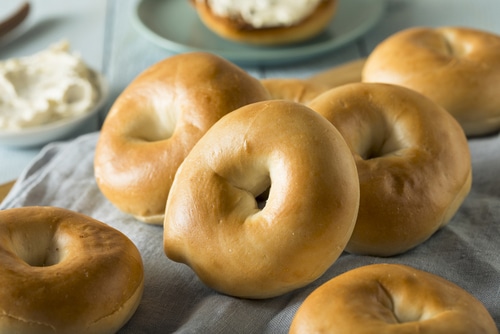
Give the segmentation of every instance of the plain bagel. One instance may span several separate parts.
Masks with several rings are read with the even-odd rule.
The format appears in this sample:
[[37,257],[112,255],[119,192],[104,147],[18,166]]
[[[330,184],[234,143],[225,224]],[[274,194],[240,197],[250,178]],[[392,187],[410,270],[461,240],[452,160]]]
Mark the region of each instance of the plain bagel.
[[97,184],[108,200],[121,210],[147,223],[162,224],[167,197],[177,169],[196,142],[203,136],[206,131],[224,115],[244,105],[269,98],[268,93],[259,81],[235,65],[217,56],[208,53],[194,52],[174,56],[161,61],[147,69],[131,82],[114,103],[104,122],[96,148],[94,167]]
[[483,135],[500,129],[500,95],[497,90],[500,85],[500,36],[488,32],[462,27],[446,27],[436,28],[418,27],[404,30],[391,36],[377,46],[368,57],[362,72],[362,81],[367,82],[380,82],[401,85],[417,91],[430,98],[443,107],[455,117],[462,126],[468,136]]
[[351,235],[359,205],[359,184],[353,157],[345,142],[336,129],[325,119],[304,105],[288,101],[273,100],[247,105],[225,116],[198,142],[180,167],[167,202],[164,226],[164,250],[169,259],[189,265],[206,285],[228,295],[250,298],[265,298],[279,295],[308,284],[324,273],[341,254]]
[[[253,6],[246,6],[252,3],[243,1],[222,2],[224,5],[231,4],[230,8],[225,10],[229,13],[218,14],[213,11],[214,3],[221,1],[203,0],[190,0],[198,15],[205,26],[223,38],[238,42],[259,45],[282,45],[300,42],[313,37],[323,31],[331,21],[337,11],[338,0],[319,0],[311,12],[304,12],[305,16],[297,22],[289,23],[280,23],[270,26],[257,26],[244,14],[247,13],[251,17],[255,17],[260,12],[266,20],[270,17],[278,19],[283,16],[283,7],[288,6],[294,15],[301,9],[296,6],[300,3],[311,3],[311,1],[305,2],[303,1],[294,3],[274,1],[264,1],[260,3],[254,3]],[[277,14],[273,16],[273,7],[282,6]],[[267,4],[266,10],[261,10],[262,4]],[[260,17],[257,21],[261,22]]]
[[453,117],[442,108],[421,94],[400,86],[369,83],[353,83],[329,90],[312,101],[309,106],[329,120],[341,133],[352,151],[356,162],[361,194],[359,213],[354,231],[346,250],[353,253],[383,256],[389,256],[405,252],[426,240],[440,228],[448,223],[467,195],[471,186],[471,162],[468,144],[462,129]]
[[335,277],[315,290],[307,297],[294,316],[289,333],[293,334],[304,333],[383,333],[387,334],[406,333],[433,333],[437,334],[460,333],[474,333],[497,334],[496,324],[483,304],[471,294],[455,284],[439,276],[404,265],[388,264],[374,264],[354,269]]
[[137,309],[142,296],[144,281],[143,265],[140,253],[133,243],[125,235],[105,224],[84,215],[65,209],[49,207],[25,207],[0,211],[0,333],[115,333],[127,322]]

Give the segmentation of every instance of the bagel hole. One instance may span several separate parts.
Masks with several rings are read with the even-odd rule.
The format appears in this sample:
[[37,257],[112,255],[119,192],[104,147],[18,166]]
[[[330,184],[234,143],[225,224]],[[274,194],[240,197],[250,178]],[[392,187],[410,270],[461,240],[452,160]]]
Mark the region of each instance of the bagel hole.
[[45,267],[52,266],[61,262],[64,253],[64,249],[63,245],[56,236],[48,231],[38,231],[34,230],[30,232],[12,236],[12,240],[14,245],[14,250],[17,256],[28,265],[34,267]]
[[419,308],[409,307],[406,303],[405,306],[398,305],[394,307],[394,315],[397,321],[402,324],[405,323],[424,321],[433,318],[423,313],[423,309],[417,309]]
[[[424,321],[432,318],[435,316],[435,312],[433,308],[429,307],[422,307],[421,305],[409,303],[408,297],[403,294],[398,294],[394,293],[391,294],[393,303],[392,310],[395,317],[398,322],[402,324],[407,323]],[[407,287],[418,287],[419,284],[417,275],[410,277],[405,277],[401,278],[400,283]]]
[[384,120],[384,123],[376,128],[370,129],[370,134],[366,134],[365,137],[369,139],[362,142],[358,150],[358,153],[363,160],[368,160],[385,157],[401,155],[403,151],[410,146],[409,142],[404,138],[408,135],[404,134],[405,128],[396,125],[397,119],[392,120]]
[[359,155],[364,159],[362,160],[369,160],[381,157],[381,155],[379,152],[379,148],[370,147],[367,149]]
[[56,244],[51,244],[49,247],[43,250],[39,253],[37,257],[33,258],[31,262],[27,262],[30,266],[37,267],[46,267],[50,266],[55,265],[61,262],[62,254],[61,248]]
[[444,50],[446,55],[454,56],[455,54],[455,52],[453,46],[451,42],[447,37],[446,35],[443,35],[444,46],[445,48]]
[[441,35],[443,39],[444,47],[444,51],[446,55],[453,57],[462,57],[470,52],[471,46],[469,43],[465,43],[457,41],[456,37],[453,33],[445,31],[441,31]]
[[269,186],[266,190],[255,197],[256,202],[259,209],[262,210],[264,209],[267,203],[267,201],[269,197],[270,192],[270,188]]
[[377,281],[378,290],[378,294],[376,300],[383,308],[387,310],[387,313],[382,313],[386,316],[385,321],[388,323],[392,323],[395,321],[400,324],[412,322],[425,320],[422,316],[422,312],[417,308],[412,307],[407,305],[407,303],[403,303],[402,299],[393,293],[390,292],[381,281]]
[[145,121],[145,124],[137,130],[138,136],[143,140],[149,142],[154,142],[164,140],[171,138],[175,129],[176,124],[176,120],[172,118],[169,122],[164,119],[156,118],[152,118],[151,120]]
[[399,141],[396,140],[391,136],[385,140],[379,145],[375,146],[376,145],[371,145],[361,152],[360,156],[365,160],[369,160],[384,157],[396,155],[398,154],[398,152],[404,148]]
[[178,124],[178,116],[181,111],[174,109],[173,111],[170,104],[152,103],[143,107],[144,109],[139,111],[140,113],[135,120],[133,124],[130,124],[129,134],[132,138],[136,138],[148,142],[154,142],[168,139],[172,137]]

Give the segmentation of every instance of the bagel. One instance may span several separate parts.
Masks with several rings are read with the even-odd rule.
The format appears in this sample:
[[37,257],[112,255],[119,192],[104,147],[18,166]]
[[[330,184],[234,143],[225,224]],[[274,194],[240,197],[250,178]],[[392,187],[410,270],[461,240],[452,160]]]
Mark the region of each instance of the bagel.
[[271,99],[282,99],[299,103],[306,104],[312,101],[316,97],[331,88],[329,86],[303,79],[289,78],[268,78],[261,80],[262,85],[266,88],[269,93]]
[[142,297],[144,282],[144,273],[141,255],[135,246],[125,235],[105,224],[84,215],[64,209],[49,207],[24,207],[0,211],[0,333],[115,333],[129,320],[136,310]]
[[266,298],[282,294],[305,285],[321,276],[340,256],[352,232],[359,204],[359,186],[353,157],[340,134],[328,121],[304,105],[289,101],[273,100],[247,105],[225,116],[198,142],[180,167],[167,202],[164,226],[164,251],[169,259],[189,265],[205,285],[224,294],[248,298]]
[[352,253],[380,256],[391,256],[405,252],[420,244],[449,222],[471,189],[471,160],[467,140],[462,129],[455,119],[441,107],[419,93],[400,86],[374,83],[353,83],[329,90],[312,101],[309,106],[330,121],[344,137],[354,156],[359,176],[361,198],[359,212],[355,228],[346,250]]
[[367,82],[380,82],[404,86],[419,92],[428,97],[443,107],[454,116],[461,125],[468,136],[485,135],[500,129],[500,95],[497,90],[500,85],[500,36],[489,32],[463,27],[443,27],[439,28],[417,27],[404,30],[391,36],[378,45],[368,57],[362,72],[362,81]]
[[103,124],[96,148],[94,167],[96,181],[101,191],[109,201],[122,211],[132,215],[142,222],[162,225],[166,200],[177,169],[193,146],[211,126],[224,115],[244,105],[269,98],[267,91],[257,80],[235,65],[215,55],[201,52],[194,52],[174,56],[152,65],[131,82],[115,101]]
[[317,35],[323,31],[331,21],[337,10],[338,0],[297,1],[293,2],[275,1],[261,1],[257,3],[253,1],[240,1],[190,0],[202,22],[207,28],[223,38],[232,41],[248,44],[264,46],[283,45],[301,42]]
[[293,318],[289,333],[388,333],[479,333],[498,334],[496,324],[483,304],[471,294],[455,284],[439,276],[404,265],[390,264],[374,264],[357,268],[335,277],[312,292],[301,305]]

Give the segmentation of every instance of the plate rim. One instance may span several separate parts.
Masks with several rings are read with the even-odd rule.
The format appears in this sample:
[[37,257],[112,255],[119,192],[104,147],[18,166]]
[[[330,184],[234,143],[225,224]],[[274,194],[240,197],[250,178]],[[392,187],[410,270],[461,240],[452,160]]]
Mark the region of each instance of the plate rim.
[[[249,65],[263,65],[286,64],[291,63],[321,55],[327,52],[341,47],[361,36],[373,27],[376,23],[380,21],[386,9],[386,0],[338,0],[341,1],[357,1],[361,3],[369,3],[374,4],[376,10],[372,14],[367,21],[351,30],[348,34],[341,35],[341,37],[329,40],[325,42],[309,45],[268,50],[257,47],[256,46],[254,52],[249,52],[250,45],[245,45],[245,49],[241,51],[228,50],[230,51],[202,48],[177,42],[167,38],[159,34],[147,25],[140,16],[139,10],[144,3],[158,0],[138,0],[133,10],[132,17],[132,24],[141,35],[154,44],[176,54],[187,52],[197,52],[202,51],[214,53],[238,64]],[[238,43],[225,40],[225,42],[238,45]],[[184,0],[168,0],[171,1],[186,1]],[[256,54],[258,54],[258,59],[254,59]]]

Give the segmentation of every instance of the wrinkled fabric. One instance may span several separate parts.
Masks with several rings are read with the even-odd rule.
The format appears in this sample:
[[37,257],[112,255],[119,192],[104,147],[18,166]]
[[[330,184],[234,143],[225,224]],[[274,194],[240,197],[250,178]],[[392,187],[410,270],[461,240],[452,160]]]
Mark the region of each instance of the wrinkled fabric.
[[169,260],[163,253],[162,236],[162,227],[144,224],[116,209],[100,192],[94,179],[93,168],[94,151],[99,132],[82,136],[72,141],[52,144],[45,147],[24,172],[0,207],[4,209],[23,206],[42,205],[62,207],[85,214],[104,222],[126,234],[136,244],[142,255],[145,268],[145,289],[141,304],[132,318],[119,332],[124,333],[287,333],[295,312],[305,298],[319,285],[348,270],[364,265],[375,263],[401,263],[442,276],[460,286],[480,300],[486,306],[496,323],[500,327],[500,137],[496,135],[477,139],[469,139],[473,168],[473,182],[471,192],[449,224],[418,247],[402,255],[386,258],[353,255],[344,253],[321,278],[306,287],[275,298],[263,300],[250,300],[231,297],[215,292],[201,283],[189,267]]

